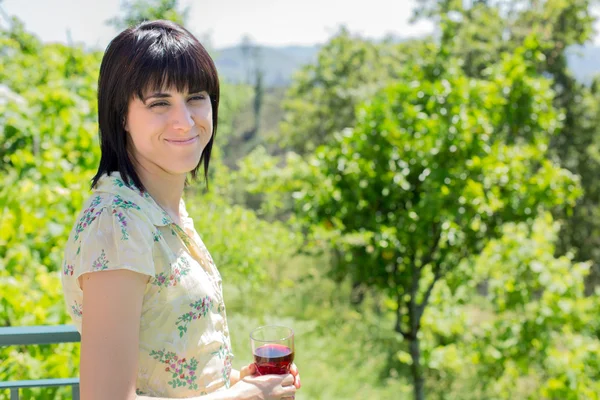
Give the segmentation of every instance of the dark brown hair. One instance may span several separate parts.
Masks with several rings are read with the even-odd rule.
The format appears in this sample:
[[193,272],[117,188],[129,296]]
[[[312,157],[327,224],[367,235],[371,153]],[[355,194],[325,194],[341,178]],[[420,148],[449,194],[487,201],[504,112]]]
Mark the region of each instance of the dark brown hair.
[[98,170],[92,181],[92,189],[96,185],[101,176],[116,171],[120,173],[125,183],[130,185],[129,178],[140,190],[144,188],[134,168],[127,149],[128,135],[124,128],[129,101],[135,97],[143,99],[144,92],[172,88],[182,92],[186,90],[191,93],[206,91],[210,97],[212,105],[213,133],[210,140],[203,151],[199,163],[191,173],[194,180],[200,166],[204,162],[204,177],[208,184],[208,169],[211,152],[217,128],[219,97],[220,92],[218,75],[213,60],[199,41],[186,29],[170,21],[158,20],[143,23],[123,31],[110,42],[104,54],[101,65],[98,83],[98,117],[101,152],[101,158]]

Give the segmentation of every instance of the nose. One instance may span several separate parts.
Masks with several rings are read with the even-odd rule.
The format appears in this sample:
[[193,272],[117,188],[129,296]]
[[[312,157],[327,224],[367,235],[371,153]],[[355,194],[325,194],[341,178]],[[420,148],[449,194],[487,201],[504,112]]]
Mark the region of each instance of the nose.
[[190,130],[195,124],[193,114],[189,108],[186,103],[182,103],[173,108],[173,127],[176,129],[186,131]]

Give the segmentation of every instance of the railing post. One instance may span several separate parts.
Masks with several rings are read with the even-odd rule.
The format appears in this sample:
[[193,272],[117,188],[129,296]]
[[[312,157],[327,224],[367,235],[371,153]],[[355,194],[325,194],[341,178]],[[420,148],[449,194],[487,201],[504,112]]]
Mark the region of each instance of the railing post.
[[19,400],[19,388],[14,388],[10,390],[11,395],[10,399],[13,400]]
[[79,400],[80,398],[79,384],[75,384],[73,385],[72,386],[72,399],[75,400]]

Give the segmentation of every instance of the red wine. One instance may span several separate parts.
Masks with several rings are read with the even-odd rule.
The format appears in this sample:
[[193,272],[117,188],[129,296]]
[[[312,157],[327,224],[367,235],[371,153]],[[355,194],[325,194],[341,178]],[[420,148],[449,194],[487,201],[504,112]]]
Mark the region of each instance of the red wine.
[[255,349],[254,358],[258,371],[259,375],[274,374],[288,374],[290,366],[294,359],[294,352],[289,347],[278,344],[268,344]]

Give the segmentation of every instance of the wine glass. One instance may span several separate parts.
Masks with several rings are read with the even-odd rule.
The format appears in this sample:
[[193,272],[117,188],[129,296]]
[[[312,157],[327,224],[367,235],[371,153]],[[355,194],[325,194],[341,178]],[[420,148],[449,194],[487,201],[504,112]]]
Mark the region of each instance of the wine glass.
[[294,333],[292,329],[287,327],[281,326],[270,325],[258,327],[250,333],[251,345],[255,363],[259,375],[274,374],[280,375],[289,373],[291,365],[294,359]]

